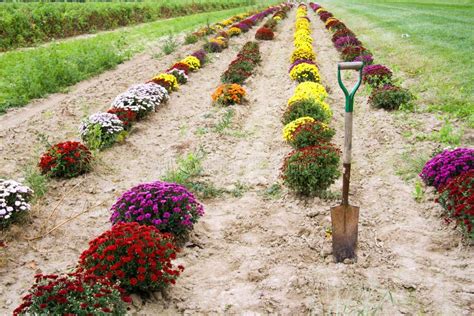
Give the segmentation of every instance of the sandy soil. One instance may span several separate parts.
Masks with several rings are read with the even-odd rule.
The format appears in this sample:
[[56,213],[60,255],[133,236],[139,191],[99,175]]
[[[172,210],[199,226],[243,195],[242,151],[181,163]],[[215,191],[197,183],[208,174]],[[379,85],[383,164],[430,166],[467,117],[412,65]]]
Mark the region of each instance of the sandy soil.
[[[424,313],[429,314],[464,315],[473,314],[474,278],[472,249],[462,244],[459,234],[444,225],[439,217],[440,209],[434,202],[415,203],[411,195],[412,188],[395,175],[395,164],[405,145],[391,113],[371,110],[361,97],[356,100],[354,155],[354,171],[351,202],[361,207],[358,261],[353,264],[334,264],[331,254],[331,242],[324,231],[330,226],[329,208],[338,202],[316,199],[301,200],[283,189],[281,195],[269,196],[264,192],[279,181],[279,167],[290,148],[282,142],[280,116],[296,85],[287,77],[295,11],[281,25],[274,41],[261,43],[263,61],[257,72],[246,84],[250,102],[237,108],[232,127],[222,134],[213,132],[212,128],[221,118],[225,110],[212,108],[210,95],[219,83],[219,77],[245,41],[253,38],[254,30],[232,41],[231,48],[215,57],[213,62],[197,73],[175,94],[167,105],[136,128],[126,142],[102,153],[93,172],[80,178],[64,181],[53,181],[46,198],[36,208],[30,225],[12,228],[8,234],[7,263],[0,268],[0,314],[11,312],[30,285],[35,273],[56,273],[73,269],[82,250],[86,249],[88,240],[110,227],[108,209],[120,193],[139,183],[158,179],[180,154],[202,148],[207,154],[204,164],[207,179],[219,187],[232,188],[239,184],[246,186],[241,197],[225,196],[204,202],[206,213],[177,261],[187,268],[176,285],[163,293],[155,293],[148,299],[134,297],[133,312],[142,315],[173,314],[278,314],[282,315],[373,312],[387,315]],[[114,97],[132,84],[144,81],[192,48],[188,46],[169,56],[156,60],[145,54],[111,71],[75,87],[67,94],[53,96],[0,118],[0,173],[17,179],[25,164],[38,157],[36,134],[45,134],[53,142],[77,137],[76,129],[82,116],[104,108]],[[333,125],[338,131],[334,141],[341,146],[343,139],[343,99],[336,82],[337,54],[322,23],[313,15],[313,34],[321,72],[334,110]],[[50,227],[89,207],[89,212],[39,240],[28,242],[24,238],[38,235],[43,227]],[[52,217],[48,215],[64,195],[64,201]],[[339,181],[332,190],[338,192],[340,185]]]

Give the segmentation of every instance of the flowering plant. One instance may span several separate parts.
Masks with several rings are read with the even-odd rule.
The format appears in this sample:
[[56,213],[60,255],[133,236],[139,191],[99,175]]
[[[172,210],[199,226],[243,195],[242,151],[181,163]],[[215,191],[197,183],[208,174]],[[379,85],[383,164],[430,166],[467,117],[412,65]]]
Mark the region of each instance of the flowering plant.
[[312,117],[314,120],[327,123],[329,122],[332,114],[329,105],[323,101],[315,99],[301,99],[303,100],[296,101],[291,104],[291,106],[288,106],[282,117],[282,123],[287,124],[292,121],[298,118],[303,117]]
[[[328,95],[325,88],[321,84],[313,82],[308,81],[300,83],[296,88],[294,94],[288,101],[288,105],[290,106],[294,103],[298,101],[310,99],[324,101]],[[328,113],[332,114],[329,108],[327,108]]]
[[290,72],[290,78],[293,80],[300,82],[310,81],[315,82],[320,82],[320,76],[318,68],[313,64],[305,63],[301,63],[292,67],[291,71]]
[[231,62],[228,68],[221,77],[221,81],[224,83],[231,83],[242,84],[247,78],[251,76],[253,69],[261,62],[261,57],[258,43],[254,42],[247,42],[242,49],[238,54],[236,59]]
[[250,30],[251,26],[251,25],[248,24],[243,22],[240,22],[235,25],[236,29],[237,28],[242,32],[246,33]]
[[294,33],[294,39],[295,43],[300,42],[311,44],[313,43],[313,39],[309,33],[305,30],[299,30]]
[[427,185],[433,186],[439,190],[443,185],[447,184],[449,180],[459,175],[474,169],[474,149],[466,148],[459,148],[452,150],[445,150],[426,163],[422,171],[419,175]]
[[203,207],[185,187],[178,184],[157,181],[155,182],[141,184],[129,190],[122,195],[111,208],[112,213],[111,220],[113,224],[124,222],[137,222],[143,225],[151,225],[163,232],[167,232],[171,233],[177,237],[182,237],[193,228],[193,226],[204,213]]
[[213,53],[217,53],[223,51],[224,47],[225,49],[225,45],[224,41],[219,40],[215,39],[212,39],[204,45],[204,49],[209,52]]
[[313,50],[305,47],[300,47],[302,48],[296,48],[293,52],[290,59],[291,63],[293,63],[298,60],[301,59],[305,59],[314,61],[316,57],[316,56]]
[[212,100],[218,104],[225,105],[241,104],[244,100],[246,92],[241,85],[235,84],[221,84],[212,95]]
[[309,117],[301,117],[285,125],[283,129],[283,139],[288,142],[292,140],[293,138],[293,133],[297,128],[306,123],[315,121],[313,118]]
[[84,173],[88,172],[91,168],[92,155],[88,148],[79,142],[67,141],[68,142],[59,143],[49,148],[42,156],[39,163],[39,166],[43,174],[47,174],[53,177],[70,178],[75,177]]
[[349,46],[359,46],[362,44],[361,43],[356,37],[350,36],[342,36],[344,37],[339,37],[334,43],[335,46],[337,50],[341,51],[345,48]]
[[169,283],[173,284],[184,268],[180,265],[176,269],[172,264],[172,260],[176,259],[176,254],[179,250],[174,244],[172,234],[162,233],[153,226],[141,225],[135,222],[130,223],[119,223],[93,240],[89,242],[89,248],[82,253],[79,262],[79,269],[88,274],[105,277],[113,282],[120,282],[120,286],[129,292],[155,291],[165,288]]
[[367,54],[368,52],[364,47],[360,46],[347,46],[342,49],[341,56],[341,58],[345,61],[353,61],[359,56]]
[[185,84],[188,80],[189,79],[188,76],[184,70],[181,70],[173,68],[173,69],[167,71],[167,74],[174,76],[179,84]]
[[470,239],[474,239],[473,227],[474,223],[474,169],[470,169],[470,170],[453,178],[450,179],[445,186],[440,189],[440,195],[437,201],[447,210],[450,219],[449,220],[454,219],[458,225],[462,227],[463,231]]
[[322,144],[315,146],[310,146],[295,150],[286,157],[282,169],[282,176],[285,185],[296,192],[305,195],[318,195],[327,190],[332,183],[338,178],[340,174],[339,170],[340,150],[330,144]]
[[133,121],[134,123],[137,119],[137,114],[134,112],[130,110],[114,108],[110,108],[107,112],[108,113],[116,115],[121,122],[122,120],[123,127],[125,130],[129,130],[131,128]]
[[191,54],[191,56],[195,57],[200,61],[200,65],[204,65],[206,62],[207,58],[207,54],[205,50],[203,49],[199,49]]
[[183,63],[188,65],[190,71],[195,71],[201,68],[201,63],[199,59],[197,57],[193,56],[189,55],[191,56],[188,56],[182,60],[180,61]]
[[372,54],[368,53],[364,53],[363,55],[360,55],[355,58],[354,61],[360,61],[364,62],[365,65],[370,65],[372,64],[374,60]]
[[255,39],[260,40],[273,40],[274,36],[272,29],[266,27],[262,27],[258,29],[255,35]]
[[333,14],[329,12],[324,12],[319,14],[320,18],[323,22],[325,22],[331,17],[333,17]]
[[127,311],[127,303],[131,303],[131,298],[125,295],[124,290],[117,285],[106,279],[91,275],[86,275],[79,273],[72,273],[64,276],[52,275],[44,275],[40,274],[35,276],[35,282],[27,295],[23,297],[23,302],[19,307],[14,310],[13,315],[103,315],[108,314],[119,315],[125,315]]
[[343,28],[335,32],[332,36],[332,42],[334,43],[341,37],[351,36],[352,37],[356,37],[356,36],[351,30],[347,28]]
[[314,121],[301,124],[294,130],[287,141],[295,149],[318,145],[329,142],[335,134],[335,131],[326,124],[318,121]]
[[390,69],[385,66],[377,64],[378,65],[369,65],[364,67],[363,72],[363,82],[369,84],[369,85],[374,87],[390,82],[392,75],[392,73]]
[[80,126],[79,130],[82,140],[92,149],[97,149],[106,148],[112,146],[120,137],[124,135],[124,125],[117,115],[109,113],[98,112],[83,120]]
[[140,119],[146,116],[150,112],[156,110],[159,105],[165,102],[169,99],[169,95],[166,89],[160,85],[152,83],[147,83],[145,84],[140,84],[132,86],[128,91],[119,95],[112,103],[111,108],[131,111],[136,113],[137,119]]
[[31,207],[29,203],[31,197],[33,192],[30,188],[19,183],[13,180],[0,179],[0,228],[5,228],[25,214],[30,211]]
[[189,68],[188,64],[180,62],[177,62],[166,71],[167,72],[169,72],[173,70],[180,70],[184,71],[187,76],[189,72]]
[[288,72],[291,73],[292,69],[296,66],[303,63],[312,65],[316,65],[316,63],[315,62],[311,60],[310,60],[301,59],[297,60],[293,63],[291,65]]
[[152,78],[151,82],[159,85],[163,87],[170,93],[179,89],[179,85],[176,77],[171,74],[166,73],[162,73]]
[[227,32],[227,33],[230,37],[239,36],[242,32],[240,28],[236,27],[231,27]]
[[386,84],[372,90],[371,94],[368,101],[373,107],[378,108],[382,108],[388,110],[392,110],[397,109],[401,106],[409,103],[414,97],[408,90],[391,84]]

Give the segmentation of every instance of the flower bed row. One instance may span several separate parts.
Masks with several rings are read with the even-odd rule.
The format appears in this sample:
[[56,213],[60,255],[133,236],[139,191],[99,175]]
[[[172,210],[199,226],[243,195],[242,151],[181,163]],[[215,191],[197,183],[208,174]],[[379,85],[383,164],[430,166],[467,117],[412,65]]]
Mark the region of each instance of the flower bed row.
[[[218,87],[212,95],[213,102],[219,105],[226,106],[237,104],[242,104],[245,100],[246,91],[241,85],[252,75],[254,70],[261,63],[261,56],[258,43],[249,41],[245,44],[235,58],[229,65],[226,71],[222,74],[221,79],[222,84]],[[278,11],[268,20],[276,21],[274,28],[276,28],[276,26],[281,19],[287,17],[286,12],[291,9],[291,5],[282,5],[281,7],[277,7],[274,11]]]
[[271,7],[261,12],[255,14],[230,28],[226,31],[221,31],[200,49],[189,55],[166,70],[152,78],[149,82],[133,86],[115,98],[107,112],[99,112],[92,115],[82,122],[79,131],[84,144],[77,142],[65,142],[51,146],[41,158],[39,165],[42,173],[54,177],[68,178],[75,177],[91,170],[92,155],[91,150],[99,150],[110,147],[115,143],[122,140],[126,137],[134,123],[144,118],[149,114],[158,110],[160,106],[166,103],[170,94],[179,89],[179,85],[187,82],[190,73],[197,71],[206,63],[208,53],[219,52],[228,47],[228,41],[231,36],[236,36],[235,29],[243,30],[238,34],[249,30],[246,28],[254,25],[268,15],[276,11],[279,7]]
[[336,18],[328,11],[318,4],[314,3],[310,3],[311,8],[318,14],[322,22],[324,22],[326,29],[332,33],[332,41],[336,49],[340,52],[341,58],[345,61],[362,61],[365,65],[363,72],[363,83],[367,84],[371,89],[371,93],[369,99],[369,103],[376,108],[382,108],[388,110],[398,109],[402,106],[408,105],[415,97],[407,90],[397,85],[392,72],[388,67],[380,64],[373,64],[374,58],[370,51],[364,47],[353,31],[348,28],[343,22]]
[[278,25],[279,21],[286,18],[287,17],[287,13],[291,8],[291,6],[287,5],[286,6],[282,6],[282,9],[273,14],[273,16],[268,19],[264,24],[263,26],[258,29],[255,35],[255,39],[260,40],[273,40],[275,35],[274,33]]
[[310,20],[307,15],[307,6],[302,4],[297,8],[294,38],[294,50],[290,58],[291,64],[289,71],[290,78],[299,83],[293,95],[288,101],[287,108],[282,117],[282,121],[285,125],[283,129],[283,139],[295,149],[285,158],[282,169],[282,177],[286,186],[297,193],[304,195],[321,195],[339,176],[339,169],[340,151],[330,142],[335,133],[328,125],[332,116],[332,112],[325,100],[328,94],[320,82],[321,78],[315,61],[316,55],[313,49],[313,39],[311,35]]
[[457,225],[461,227],[463,233],[470,239],[474,239],[474,233],[473,229],[474,221],[474,149],[466,148],[458,148],[453,150],[444,150],[426,163],[420,175],[426,185],[435,187],[439,196],[436,201],[439,202],[446,212],[446,217],[448,222],[455,221]]

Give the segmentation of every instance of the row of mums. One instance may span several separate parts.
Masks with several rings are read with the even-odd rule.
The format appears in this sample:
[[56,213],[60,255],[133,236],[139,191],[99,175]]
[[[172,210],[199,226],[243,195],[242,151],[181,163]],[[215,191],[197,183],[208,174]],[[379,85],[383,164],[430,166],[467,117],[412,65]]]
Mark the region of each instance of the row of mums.
[[400,87],[393,75],[393,73],[387,66],[380,64],[374,64],[374,57],[369,50],[365,48],[354,32],[350,29],[340,20],[334,17],[332,13],[328,11],[320,5],[315,3],[310,3],[311,8],[317,13],[320,19],[324,24],[326,29],[331,33],[331,38],[335,48],[340,52],[341,59],[344,61],[360,61],[364,62],[365,66],[363,70],[363,82],[367,87],[370,92],[369,100],[369,104],[375,108],[380,108],[388,110],[394,110],[405,107],[409,107],[414,97],[407,89]]
[[[132,300],[130,294],[136,293],[140,294],[159,291],[176,282],[184,267],[174,263],[180,250],[179,246],[185,243],[198,220],[204,215],[203,205],[184,186],[160,181],[139,184],[123,193],[111,207],[111,228],[89,242],[89,248],[83,251],[73,272],[60,275],[36,275],[34,283],[15,310],[13,315],[48,314],[81,315],[126,314]],[[91,169],[92,154],[90,149],[103,149],[111,146],[125,136],[134,124],[159,108],[180,85],[186,83],[189,74],[200,69],[207,60],[207,54],[213,51],[210,47],[210,39],[204,47],[171,66],[168,70],[152,78],[149,82],[134,86],[116,98],[108,111],[94,114],[81,122],[80,133],[85,144],[70,141],[54,145],[42,157],[39,165],[42,172],[53,177],[71,178],[83,174]],[[28,187],[11,180],[0,180],[0,216],[2,227],[6,227],[30,210],[30,200],[33,193]],[[269,8],[242,21],[244,27],[251,27],[268,15],[280,10],[280,6]],[[227,32],[221,30],[214,39],[224,42],[225,48],[234,28],[241,23],[232,25]]]
[[335,132],[329,125],[332,115],[330,107],[325,101],[328,94],[321,82],[321,78],[316,61],[316,55],[313,49],[313,41],[311,27],[311,22],[308,16],[308,7],[301,3],[297,9],[294,36],[294,50],[290,58],[291,64],[289,71],[290,78],[298,83],[293,96],[288,101],[287,107],[282,117],[283,129],[283,139],[295,149],[285,158],[282,169],[282,177],[286,186],[298,194],[320,196],[324,194],[332,183],[340,176],[339,170],[340,150],[330,143]]
[[[244,82],[252,75],[261,62],[262,58],[259,45],[257,42],[250,41],[245,43],[235,59],[231,62],[226,70],[221,76],[221,80],[222,84],[218,86],[214,93],[211,95],[213,101],[216,105],[227,106],[237,104],[241,104],[245,101],[245,97],[247,93],[243,86]],[[287,12],[291,9],[291,5],[282,5],[280,9],[272,15],[256,33],[255,38],[259,40],[274,40],[274,32],[279,22],[287,17]],[[262,36],[262,32],[259,33],[262,29],[271,31],[271,36]],[[264,34],[269,34],[266,30]]]

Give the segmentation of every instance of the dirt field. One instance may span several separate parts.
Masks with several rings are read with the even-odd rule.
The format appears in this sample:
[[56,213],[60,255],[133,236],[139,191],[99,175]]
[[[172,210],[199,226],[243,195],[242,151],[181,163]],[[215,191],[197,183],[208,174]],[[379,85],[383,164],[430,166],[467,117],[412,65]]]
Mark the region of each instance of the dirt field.
[[[356,99],[353,178],[350,201],[361,208],[358,262],[353,264],[334,264],[331,254],[331,239],[325,235],[330,225],[329,208],[339,203],[316,198],[303,200],[285,191],[271,196],[264,193],[279,181],[279,169],[290,148],[282,141],[280,117],[295,86],[287,74],[292,46],[295,10],[279,26],[275,40],[261,43],[263,61],[256,74],[246,82],[249,103],[237,107],[232,126],[225,135],[212,131],[226,110],[212,107],[210,96],[219,83],[219,77],[244,43],[253,38],[256,28],[232,40],[230,49],[214,56],[213,61],[191,77],[162,109],[137,126],[126,142],[100,154],[100,160],[92,173],[72,180],[54,181],[44,201],[36,206],[31,224],[12,228],[5,237],[8,245],[6,258],[0,269],[0,314],[11,313],[33,281],[34,274],[72,271],[88,241],[110,227],[108,209],[122,192],[139,183],[159,179],[179,155],[202,148],[207,154],[204,163],[207,179],[219,187],[232,188],[237,184],[245,185],[241,198],[228,195],[204,202],[206,212],[177,261],[187,268],[176,285],[165,292],[146,298],[134,297],[133,311],[141,315],[174,314],[278,314],[287,315],[374,312],[385,315],[407,314],[466,315],[474,313],[474,259],[471,248],[463,244],[460,235],[445,225],[439,216],[441,209],[432,201],[416,204],[411,195],[413,188],[395,175],[395,168],[405,145],[392,113],[370,109],[362,95]],[[145,81],[197,46],[181,47],[176,53],[157,60],[145,54],[111,71],[74,87],[69,93],[55,95],[0,117],[0,174],[17,178],[25,164],[40,157],[37,149],[42,145],[35,139],[38,133],[49,136],[51,142],[77,138],[77,128],[83,114],[105,109],[113,98],[132,84]],[[343,96],[337,84],[336,69],[338,54],[322,24],[312,11],[308,10],[312,23],[314,43],[320,69],[334,113],[333,126],[338,130],[334,140],[340,147],[343,142]],[[91,210],[43,238],[29,242],[25,240],[87,208]],[[47,216],[64,196],[61,206],[52,217]],[[332,188],[337,193],[341,185],[338,181]]]

